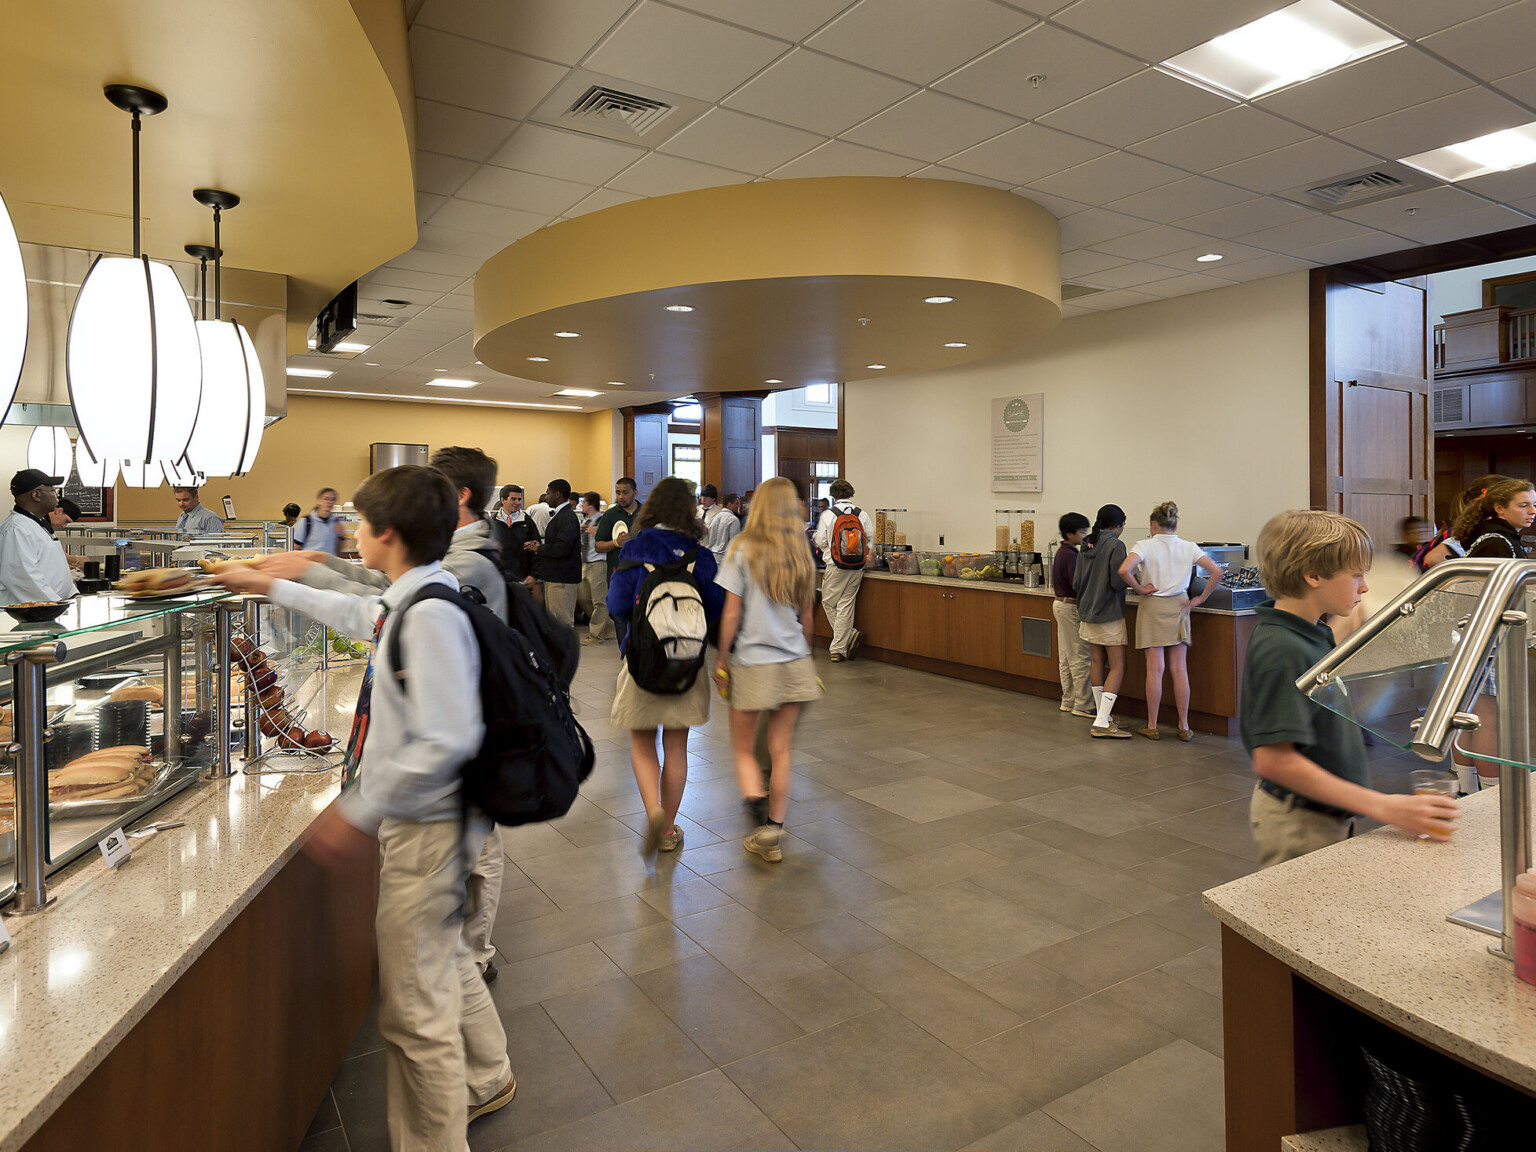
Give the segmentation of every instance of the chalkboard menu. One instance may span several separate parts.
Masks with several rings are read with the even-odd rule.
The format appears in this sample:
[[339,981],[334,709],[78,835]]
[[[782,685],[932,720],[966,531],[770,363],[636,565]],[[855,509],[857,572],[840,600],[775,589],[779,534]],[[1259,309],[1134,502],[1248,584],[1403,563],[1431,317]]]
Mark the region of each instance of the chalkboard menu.
[[69,477],[59,495],[74,501],[80,507],[82,519],[110,519],[113,514],[113,488],[85,487],[80,482],[78,470],[72,469]]

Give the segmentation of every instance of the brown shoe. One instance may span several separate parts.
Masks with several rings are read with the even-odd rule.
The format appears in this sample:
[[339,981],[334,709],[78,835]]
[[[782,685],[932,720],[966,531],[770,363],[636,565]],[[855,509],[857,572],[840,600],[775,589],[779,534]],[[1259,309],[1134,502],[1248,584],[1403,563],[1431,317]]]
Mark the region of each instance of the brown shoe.
[[1137,734],[1152,740],[1160,740],[1160,733],[1155,726],[1144,726],[1136,730]]
[[1090,727],[1090,736],[1094,738],[1125,739],[1131,739],[1132,733],[1111,721],[1108,725],[1102,726],[1096,724]]
[[509,1078],[508,1083],[489,1100],[482,1104],[469,1106],[467,1113],[467,1121],[472,1122],[480,1117],[499,1110],[512,1102],[516,1092],[515,1074]]
[[1194,736],[1194,732],[1189,729],[1178,729],[1178,739],[1184,742],[1191,742]]

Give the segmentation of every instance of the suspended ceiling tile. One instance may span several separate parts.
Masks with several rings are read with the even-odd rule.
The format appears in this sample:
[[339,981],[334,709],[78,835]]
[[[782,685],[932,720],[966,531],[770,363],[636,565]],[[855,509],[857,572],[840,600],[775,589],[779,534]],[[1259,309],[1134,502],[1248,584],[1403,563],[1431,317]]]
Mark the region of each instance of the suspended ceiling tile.
[[1058,22],[1154,64],[1269,13],[1281,5],[1275,0],[1172,0],[1161,0],[1155,3],[1137,0],[1080,0],[1055,16]]
[[1156,281],[1145,285],[1141,290],[1162,298],[1171,298],[1219,288],[1233,286],[1237,281],[1230,279],[1199,274],[1186,274]]
[[1169,223],[1205,212],[1253,199],[1253,193],[1201,177],[1194,176],[1128,197],[1106,205],[1117,211],[1164,223]]
[[1536,168],[1526,167],[1491,174],[1459,182],[1456,187],[1464,191],[1506,203],[1527,197],[1536,191]]
[[715,102],[782,54],[789,47],[784,42],[655,3],[645,3],[635,9],[584,63],[584,67],[653,87]]
[[1257,102],[1261,108],[1298,121],[1322,132],[1329,132],[1466,89],[1472,83],[1461,74],[1436,61],[1410,44],[1287,88]]
[[645,149],[573,131],[565,131],[535,123],[524,123],[489,161],[498,166],[593,185],[604,183],[644,155]]
[[1206,238],[1186,230],[1164,225],[1093,244],[1094,249],[1127,259],[1138,260],[1147,260],[1205,242]]
[[980,185],[1008,191],[1015,186],[1014,182],[995,180],[939,165],[929,165],[910,174],[914,178],[952,180]]
[[1300,206],[1271,197],[1265,197],[1188,218],[1180,223],[1185,227],[1212,236],[1228,238],[1259,230],[1313,217],[1316,213]]
[[1405,38],[1417,39],[1511,4],[1513,0],[1353,0],[1353,7]]
[[454,229],[428,224],[420,229],[415,251],[430,251],[471,257],[482,261],[506,245],[504,238],[483,235],[476,232]]
[[1348,143],[1391,159],[1397,159],[1453,144],[1524,123],[1532,119],[1531,113],[1483,88],[1471,88],[1460,92],[1395,112],[1336,132],[1336,136]]
[[473,299],[456,293],[449,293],[440,298],[434,307],[443,308],[448,308],[473,313]]
[[1045,125],[1121,147],[1162,134],[1233,107],[1233,102],[1153,69],[1145,70],[1039,118]]
[[447,196],[418,191],[415,193],[417,221],[421,224],[440,208],[448,200]]
[[674,0],[676,5],[791,41],[800,41],[850,6],[851,0],[772,0],[771,4],[758,0]]
[[1074,303],[1089,310],[1096,312],[1108,311],[1124,307],[1157,302],[1160,298],[1143,290],[1131,289],[1119,289],[1077,299]]
[[1504,77],[1497,82],[1497,88],[1504,93],[1528,105],[1536,105],[1536,68]]
[[907,176],[925,166],[920,161],[840,140],[833,140],[770,173],[775,179],[806,178],[828,176]]
[[716,107],[708,111],[662,146],[662,151],[687,158],[760,175],[772,170],[824,142],[825,137],[725,108]]
[[473,162],[460,158],[418,149],[416,167],[416,182],[419,190],[445,196],[452,195],[477,167]]
[[458,191],[455,198],[490,204],[545,216],[559,215],[593,190],[592,186],[494,166],[488,164],[481,167]]
[[[1151,258],[1154,263],[1185,271],[1224,275],[1228,266],[1244,261],[1264,257],[1270,253],[1231,240],[1213,237],[1203,237],[1195,245]],[[1209,254],[1223,255],[1223,261],[1202,263],[1197,258]]]
[[1091,281],[1094,275],[1106,270],[1123,266],[1125,262],[1109,254],[1086,249],[1078,249],[1062,253],[1060,261],[1060,269],[1063,280],[1084,280]]
[[1477,210],[1452,216],[1421,221],[1413,220],[1394,226],[1393,230],[1396,234],[1410,238],[1421,243],[1440,243],[1452,240],[1465,239],[1528,226],[1533,223],[1532,218],[1512,209],[1501,206],[1489,205]]
[[626,203],[643,198],[637,195],[608,188],[599,188],[570,209],[564,214],[564,218],[572,218],[619,204]]
[[1014,127],[1019,122],[1013,117],[932,91],[921,91],[843,134],[851,141],[932,162],[943,159]]
[[1536,39],[1536,2],[1522,0],[1423,39],[1424,47],[1485,80],[1494,80],[1529,69],[1531,62],[1531,45]]
[[911,85],[803,48],[794,50],[725,101],[729,107],[825,135],[836,135],[916,90]]
[[1012,188],[1012,192],[1045,208],[1059,219],[1086,211],[1091,205],[1063,197],[1027,188]]
[[442,293],[450,291],[462,281],[461,276],[422,272],[390,267],[386,265],[374,271],[365,279],[373,287],[389,286]]
[[1030,186],[1046,192],[1084,201],[1103,204],[1181,179],[1187,174],[1168,166],[1123,152],[1116,152],[1087,162],[1062,172],[1031,182]]
[[516,121],[429,100],[417,100],[417,129],[419,142],[433,151],[482,163],[502,143],[516,126]]
[[1289,255],[1323,265],[1359,260],[1415,247],[1414,242],[1396,236],[1374,231],[1364,236],[1334,241],[1299,250]]
[[1123,264],[1077,278],[1082,282],[1113,289],[1132,288],[1144,285],[1156,280],[1168,278],[1177,274],[1173,270],[1155,265],[1134,262]]
[[1223,265],[1222,270],[1223,276],[1241,282],[1252,281],[1309,269],[1314,265],[1308,261],[1286,256],[1271,254],[1227,266]]
[[1111,149],[1106,146],[1029,122],[948,158],[945,163],[951,167],[1019,185],[1026,184],[1108,153]]
[[[935,84],[940,90],[1023,117],[1034,118],[1061,107],[1143,69],[1141,62],[1063,29],[1041,23]],[[1037,86],[1029,81],[1034,75],[1041,78]]]
[[1204,172],[1308,139],[1314,133],[1249,106],[1236,106],[1201,120],[1131,145],[1131,151],[1192,171]]
[[517,120],[529,114],[568,71],[563,67],[488,44],[417,25],[409,36],[416,89],[419,97]]
[[534,231],[549,221],[550,216],[454,198],[450,200],[429,222],[432,226],[474,232],[510,239],[515,239]]
[[1427,221],[1478,210],[1487,206],[1487,201],[1457,187],[1440,186],[1411,193],[1363,206],[1339,210],[1336,215],[1367,227],[1402,234],[1400,226]]
[[1240,237],[1244,242],[1261,249],[1286,254],[1320,244],[1358,238],[1369,234],[1371,230],[1346,220],[1319,214],[1313,218],[1250,233]]
[[1278,192],[1309,182],[1321,182],[1377,162],[1371,155],[1333,140],[1320,136],[1208,172],[1214,178],[1262,193]]
[[644,196],[658,196],[716,186],[747,182],[750,177],[741,173],[683,158],[651,153],[609,183],[612,188]]
[[1034,22],[1032,16],[983,0],[947,0],[941,5],[928,0],[862,0],[807,41],[811,48],[920,84],[927,84],[977,56]]
[[1145,230],[1150,226],[1145,221],[1103,209],[1094,208],[1086,211],[1063,217],[1059,219],[1063,251],[1097,244],[1103,241]]
[[557,5],[544,0],[425,0],[413,25],[435,28],[568,65],[575,65],[630,7],[633,0],[560,0]]

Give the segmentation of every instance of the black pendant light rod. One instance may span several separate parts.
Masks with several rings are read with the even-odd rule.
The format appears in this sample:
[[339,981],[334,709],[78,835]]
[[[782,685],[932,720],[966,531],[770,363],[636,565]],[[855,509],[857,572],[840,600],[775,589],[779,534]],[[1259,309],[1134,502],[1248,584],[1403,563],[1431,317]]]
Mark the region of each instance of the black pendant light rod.
[[142,256],[141,233],[140,136],[143,116],[157,115],[168,107],[168,102],[162,94],[139,86],[123,84],[109,84],[104,87],[104,96],[116,107],[131,114],[132,170],[133,255],[136,260]]
[[222,211],[237,206],[240,202],[240,197],[233,193],[216,189],[194,189],[193,196],[196,201],[206,207],[212,208],[214,223],[214,256],[215,284],[214,297],[215,319],[221,319],[221,258],[222,252],[220,231]]
[[217,259],[218,250],[212,246],[197,244],[184,245],[184,252],[200,261],[200,279],[201,313],[200,319],[208,320],[207,309],[208,300],[207,289],[207,267],[209,259]]

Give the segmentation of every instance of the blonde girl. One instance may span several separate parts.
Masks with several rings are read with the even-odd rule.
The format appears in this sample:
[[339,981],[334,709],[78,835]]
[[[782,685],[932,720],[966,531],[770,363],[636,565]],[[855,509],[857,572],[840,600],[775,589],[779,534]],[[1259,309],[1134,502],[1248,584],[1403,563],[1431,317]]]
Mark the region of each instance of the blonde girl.
[[[746,851],[772,863],[782,859],[780,840],[787,809],[791,779],[791,739],[801,705],[821,697],[811,652],[815,571],[796,489],[790,480],[775,476],[756,490],[744,530],[729,545],[716,583],[726,593],[715,676],[731,703],[731,739],[738,784],[758,827],[743,841]],[[759,713],[767,713],[766,738],[772,767],[766,797],[763,793],[763,778],[752,749]]]

